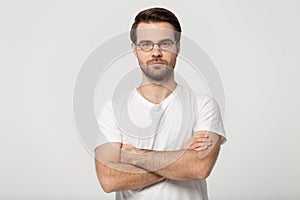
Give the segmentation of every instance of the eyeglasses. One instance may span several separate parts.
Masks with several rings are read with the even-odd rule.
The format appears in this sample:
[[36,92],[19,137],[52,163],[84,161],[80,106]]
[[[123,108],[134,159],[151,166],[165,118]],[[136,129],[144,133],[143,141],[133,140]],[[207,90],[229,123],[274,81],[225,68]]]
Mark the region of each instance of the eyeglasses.
[[153,49],[155,44],[157,44],[160,49],[163,50],[168,50],[172,48],[175,43],[176,45],[177,41],[168,40],[164,40],[157,43],[153,43],[152,41],[142,41],[136,44],[138,46],[144,51],[148,52],[152,50]]

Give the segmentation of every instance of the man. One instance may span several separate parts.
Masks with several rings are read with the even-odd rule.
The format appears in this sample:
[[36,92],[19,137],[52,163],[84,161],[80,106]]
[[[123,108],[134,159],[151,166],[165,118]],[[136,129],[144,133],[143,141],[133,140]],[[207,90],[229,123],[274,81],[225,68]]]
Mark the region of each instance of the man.
[[116,199],[176,199],[180,200],[197,199],[208,199],[206,184],[205,180],[209,175],[217,159],[221,145],[225,140],[225,134],[218,106],[212,97],[203,95],[195,95],[192,90],[176,82],[174,76],[174,70],[180,49],[180,39],[181,27],[175,15],[168,10],[161,8],[152,8],[140,12],[136,17],[131,30],[132,49],[138,60],[142,73],[142,84],[121,98],[105,104],[98,119],[99,127],[98,140],[95,152],[95,160],[97,175],[102,187],[106,193],[116,191]]

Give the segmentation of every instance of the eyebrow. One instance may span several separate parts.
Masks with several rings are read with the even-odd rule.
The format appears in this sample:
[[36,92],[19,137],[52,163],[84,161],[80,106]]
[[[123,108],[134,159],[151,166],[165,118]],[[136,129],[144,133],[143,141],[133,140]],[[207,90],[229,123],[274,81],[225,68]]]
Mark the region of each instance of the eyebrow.
[[[165,38],[167,39],[163,39],[159,41],[158,40],[158,44],[159,42],[168,41],[176,41],[169,38]],[[146,42],[151,42],[155,43],[153,41],[149,40],[142,40],[137,43]]]

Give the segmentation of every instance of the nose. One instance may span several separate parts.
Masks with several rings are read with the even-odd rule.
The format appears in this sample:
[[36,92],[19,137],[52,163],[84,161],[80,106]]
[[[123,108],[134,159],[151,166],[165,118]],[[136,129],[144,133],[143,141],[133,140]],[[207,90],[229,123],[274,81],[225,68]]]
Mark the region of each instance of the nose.
[[162,56],[162,52],[159,46],[157,45],[159,44],[155,44],[152,50],[152,57],[161,57]]

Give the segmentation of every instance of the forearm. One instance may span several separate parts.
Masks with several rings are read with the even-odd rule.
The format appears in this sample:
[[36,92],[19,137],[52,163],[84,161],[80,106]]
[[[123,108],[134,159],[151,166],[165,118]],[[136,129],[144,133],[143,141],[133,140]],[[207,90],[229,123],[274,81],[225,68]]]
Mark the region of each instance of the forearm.
[[[150,162],[149,164],[157,162],[162,158],[163,159],[168,158],[169,156],[173,159],[166,159],[163,164],[164,166],[160,168],[157,168],[154,172],[157,174],[170,179],[177,180],[188,180],[199,179],[198,174],[200,174],[195,171],[200,169],[193,167],[196,165],[200,166],[200,160],[198,156],[199,152],[192,150],[180,150],[182,151],[168,152],[152,152],[153,156],[152,157],[153,160],[146,160],[146,162]],[[144,165],[147,166],[147,164]]]
[[125,190],[130,190],[142,188],[146,187],[161,181],[165,179],[157,174],[145,170],[128,164],[120,163],[107,163],[105,164],[101,163],[97,160],[95,160],[98,174],[97,174],[103,188],[105,192],[109,192]]
[[194,173],[195,170],[193,166],[200,161],[199,156],[199,152],[192,150],[167,151],[152,151],[146,150],[148,151],[142,154],[135,154],[131,155],[127,162],[144,169],[155,173],[163,177],[175,180],[185,180],[196,179],[198,178],[197,173]]
[[142,168],[148,171],[154,172],[159,175],[170,179],[177,180],[203,179],[207,177],[211,171],[217,158],[220,148],[220,140],[216,139],[214,145],[208,149],[204,151],[187,150],[169,151],[156,151],[137,149],[135,148],[131,150],[126,152],[123,162],[137,166]]
[[[214,165],[219,153],[220,147],[218,143],[209,151],[200,152],[193,150],[181,150],[180,154],[181,156],[175,161],[170,163],[164,167],[153,171],[161,176],[176,180],[187,180],[204,179],[208,177]],[[161,158],[165,158],[171,154],[177,154],[176,152],[153,152],[154,156],[152,158],[155,163]],[[159,156],[157,157],[157,153]]]

